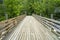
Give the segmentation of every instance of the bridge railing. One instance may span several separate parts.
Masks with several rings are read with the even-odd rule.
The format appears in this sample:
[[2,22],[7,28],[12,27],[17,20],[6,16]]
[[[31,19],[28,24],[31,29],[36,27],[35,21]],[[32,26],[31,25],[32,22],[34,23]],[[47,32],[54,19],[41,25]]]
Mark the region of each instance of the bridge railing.
[[21,22],[26,15],[23,15],[13,18],[3,21],[0,22],[0,39],[2,39],[5,35],[6,33],[10,32],[12,28],[16,26],[19,22]]
[[55,32],[53,33],[59,34],[58,36],[60,36],[60,27],[60,22],[53,19],[48,19],[50,18],[43,17],[33,14],[34,17],[41,23],[45,26],[46,26],[46,28],[50,29],[48,30]]

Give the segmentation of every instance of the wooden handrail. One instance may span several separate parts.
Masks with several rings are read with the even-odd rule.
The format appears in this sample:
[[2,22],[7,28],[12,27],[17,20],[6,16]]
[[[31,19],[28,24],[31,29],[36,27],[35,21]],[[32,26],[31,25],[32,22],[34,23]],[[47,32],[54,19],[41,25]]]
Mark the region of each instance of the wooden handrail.
[[23,18],[27,15],[22,15],[14,18],[13,18],[3,21],[0,22],[0,38],[8,32],[10,31],[8,30],[12,30],[10,29],[17,25],[21,20],[22,22]]
[[52,31],[58,35],[59,37],[60,35],[60,22],[55,20],[44,17],[43,17],[33,14],[33,18],[34,17],[42,24],[51,31]]

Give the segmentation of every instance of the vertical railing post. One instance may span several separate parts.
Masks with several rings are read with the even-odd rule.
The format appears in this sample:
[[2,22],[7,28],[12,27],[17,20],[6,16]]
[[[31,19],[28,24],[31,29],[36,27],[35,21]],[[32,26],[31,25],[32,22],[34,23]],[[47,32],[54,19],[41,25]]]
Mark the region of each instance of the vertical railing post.
[[6,21],[8,18],[8,14],[6,12],[5,15]]
[[41,12],[40,15],[41,16],[42,16]]
[[53,19],[53,14],[51,14],[51,19]]

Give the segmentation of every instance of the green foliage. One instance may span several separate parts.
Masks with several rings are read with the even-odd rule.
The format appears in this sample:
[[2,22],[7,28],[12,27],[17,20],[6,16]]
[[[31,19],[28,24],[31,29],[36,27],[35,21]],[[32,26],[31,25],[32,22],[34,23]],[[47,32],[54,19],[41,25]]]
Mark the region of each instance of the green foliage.
[[[54,13],[55,9],[58,7],[60,7],[60,0],[52,0],[54,1],[50,0],[34,0],[34,3],[32,5],[33,8],[35,13],[39,15],[41,14],[43,16],[50,17],[51,14],[54,14],[56,18],[56,13]],[[57,16],[60,15],[60,13],[58,13]]]
[[41,2],[43,1],[34,1],[33,8],[34,8],[34,12],[38,13],[36,14],[44,13],[46,8],[44,7],[46,7],[45,2],[46,1]]
[[[8,14],[8,18],[16,17],[17,16],[25,13],[26,11],[26,14],[31,15],[33,13],[40,15],[41,14],[43,16],[50,17],[51,14],[54,14],[55,17],[58,17],[59,19],[60,15],[59,17],[60,13],[58,13],[58,14],[54,12],[57,7],[60,7],[60,0],[4,0],[3,2],[3,6],[1,3],[0,6],[0,19],[3,20],[5,19],[5,14]],[[57,15],[58,16],[56,16],[56,15]]]
[[4,5],[0,4],[0,21],[5,19],[4,15],[4,11],[2,6]]
[[9,16],[10,17],[14,17],[20,15],[20,13],[23,8],[22,0],[4,0],[5,8],[6,8],[6,12]]

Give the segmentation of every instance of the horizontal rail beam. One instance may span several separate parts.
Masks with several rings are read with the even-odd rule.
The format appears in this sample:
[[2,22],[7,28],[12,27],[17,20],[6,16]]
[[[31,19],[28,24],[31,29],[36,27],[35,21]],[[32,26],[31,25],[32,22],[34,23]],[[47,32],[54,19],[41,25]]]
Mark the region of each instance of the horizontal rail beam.
[[0,40],[1,38],[2,37],[6,34],[14,27],[21,21],[23,20],[23,18],[27,15],[23,15],[13,18],[3,21],[0,22]]
[[53,19],[48,19],[50,18],[43,17],[33,14],[34,17],[41,23],[45,26],[50,30],[52,31],[52,29],[55,33],[59,34],[60,37],[60,22]]

